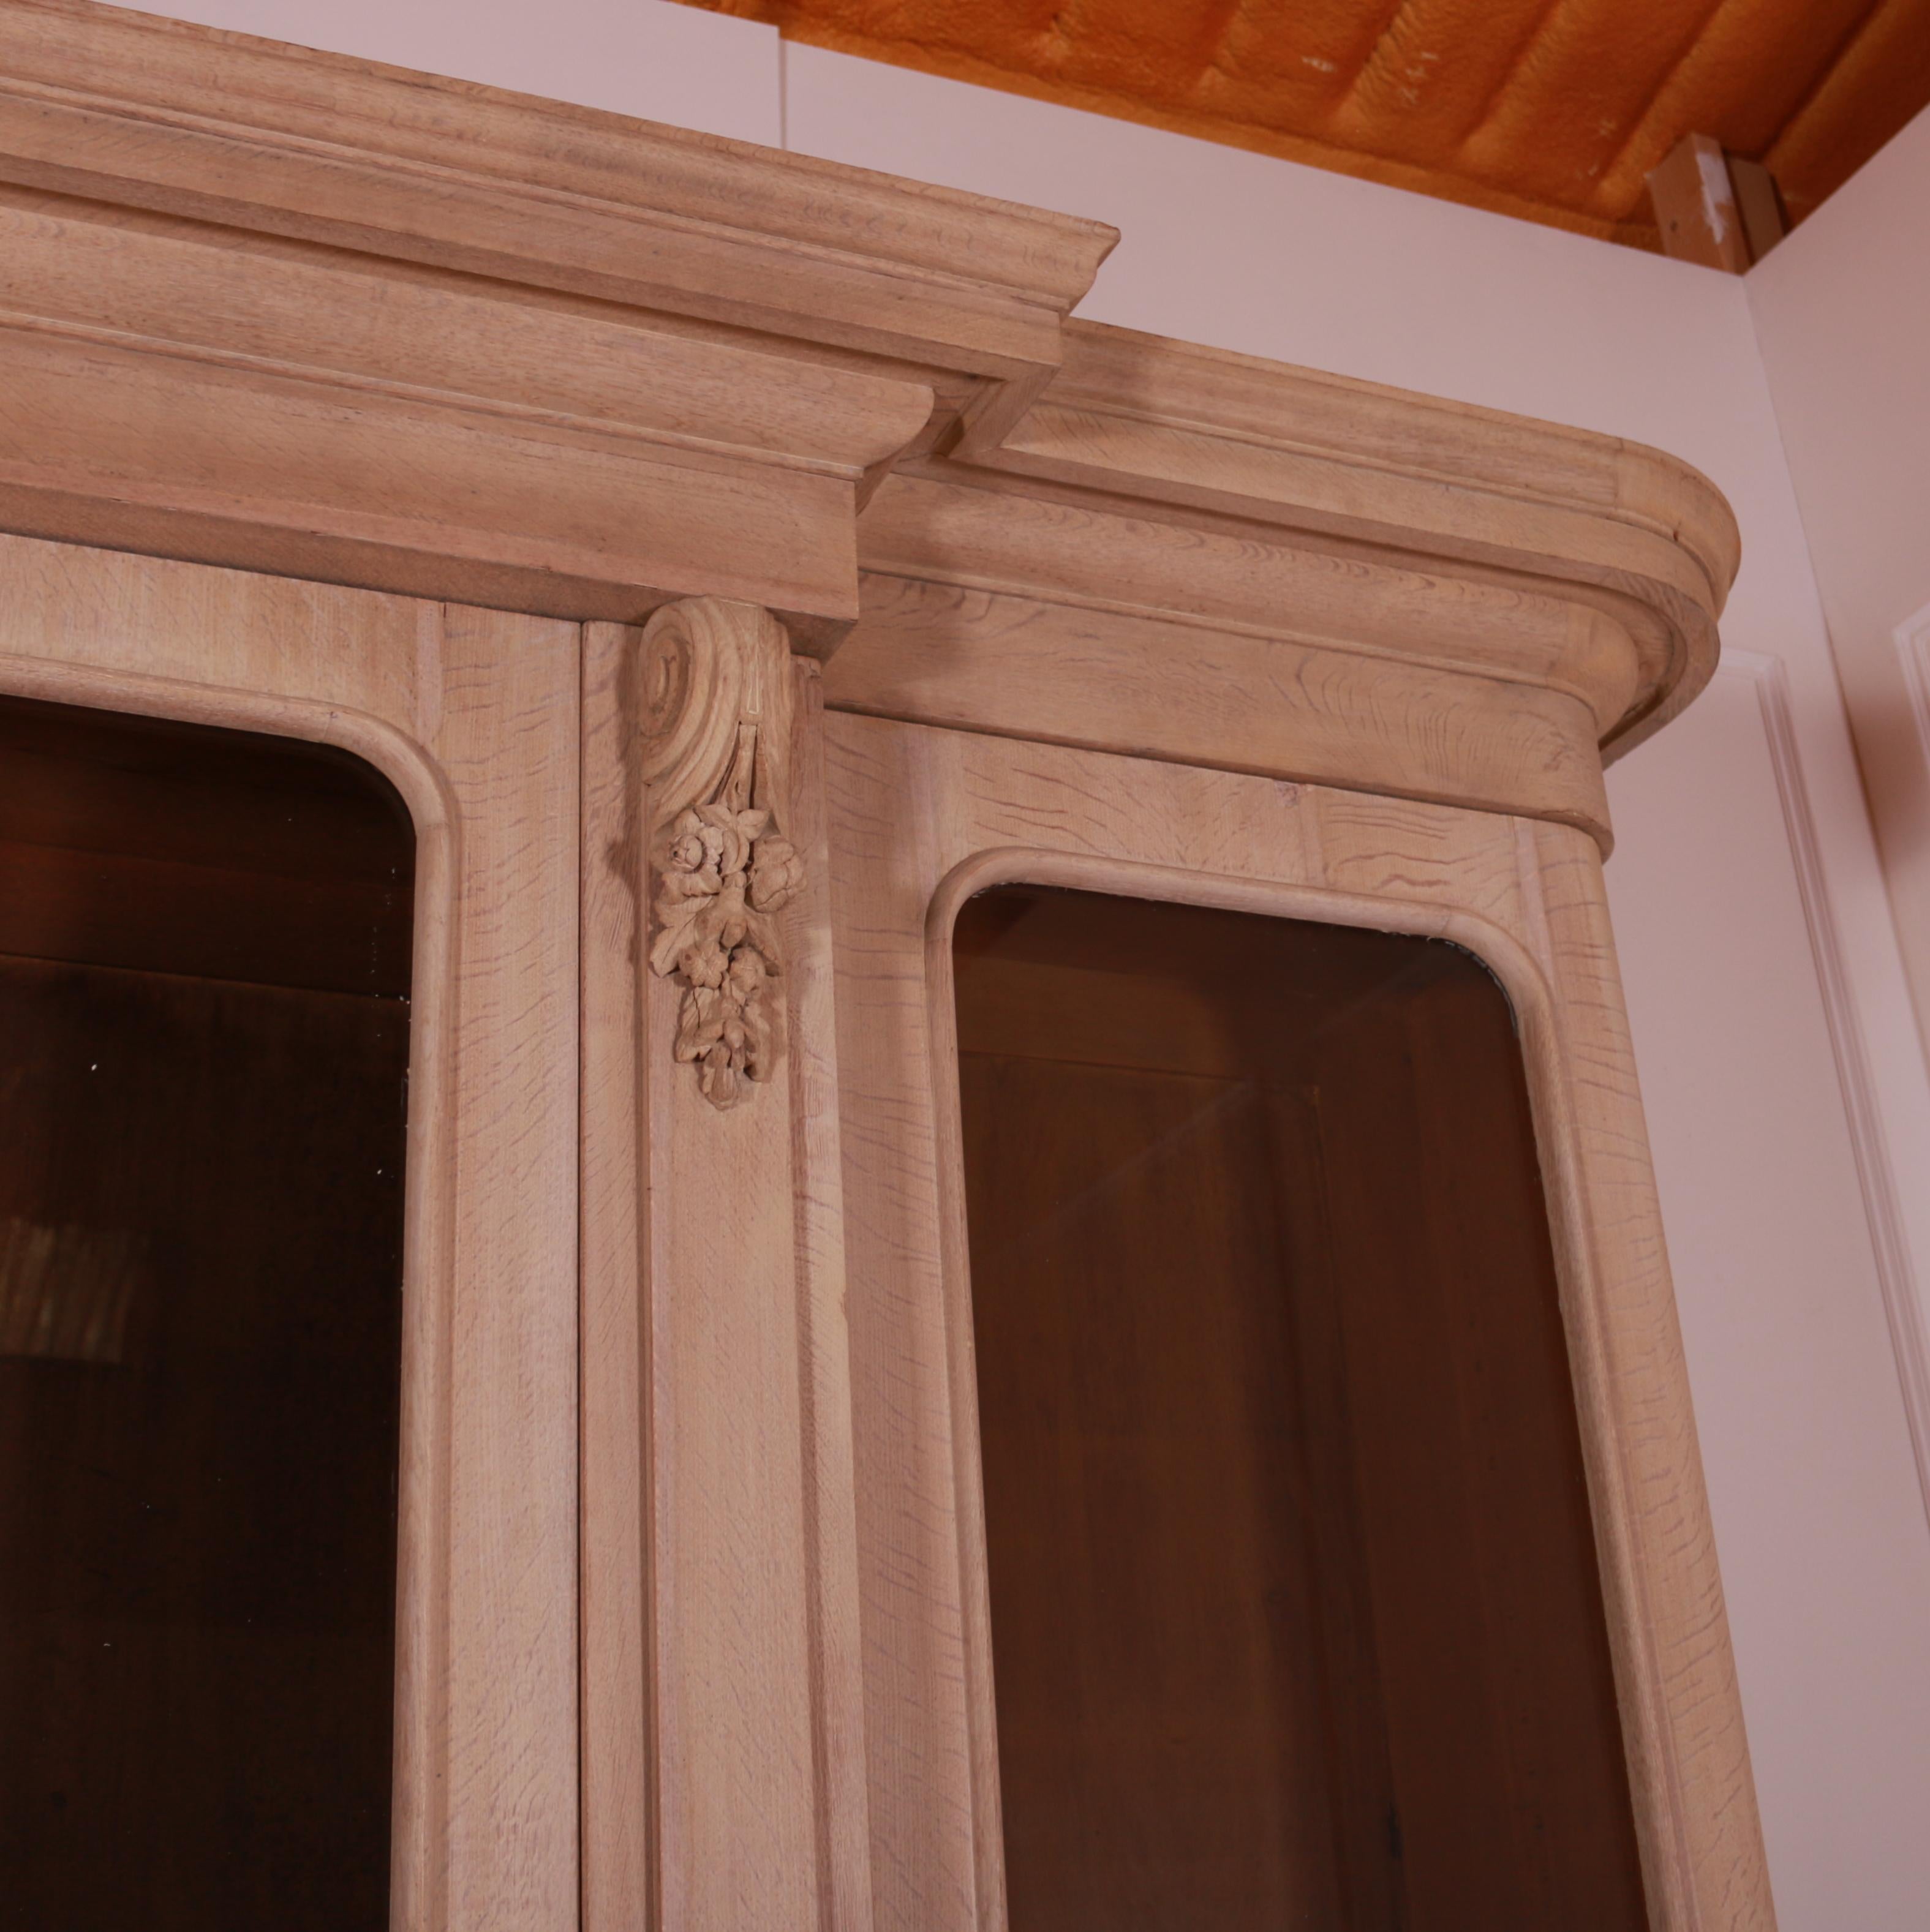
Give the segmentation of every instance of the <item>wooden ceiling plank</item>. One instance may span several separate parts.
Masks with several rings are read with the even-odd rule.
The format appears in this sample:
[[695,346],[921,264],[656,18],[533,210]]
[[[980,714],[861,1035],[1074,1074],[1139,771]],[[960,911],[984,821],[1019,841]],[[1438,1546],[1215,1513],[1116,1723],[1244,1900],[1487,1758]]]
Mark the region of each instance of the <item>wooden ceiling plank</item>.
[[1653,96],[1658,73],[1672,72],[1691,54],[1721,8],[1734,0],[1705,0],[1694,8],[1640,14],[1622,0],[1583,0],[1556,8],[1544,33],[1523,61],[1520,84],[1503,93],[1487,123],[1459,150],[1460,163],[1514,189],[1617,220],[1628,215],[1640,191],[1609,194],[1604,185]]
[[1195,98],[1237,9],[1238,0],[1067,0],[1064,11],[1067,70],[1076,70],[1090,83],[1112,86],[1178,104]]
[[1345,85],[1340,98],[1343,105],[1350,96],[1403,10],[1406,0],[1377,0],[1371,11],[1364,5],[1356,5],[1353,10],[1363,17],[1361,32],[1349,71],[1344,70],[1340,77]]
[[[1349,148],[1338,142],[1194,107],[1175,107],[1133,100],[1058,78],[1017,73],[962,52],[929,50],[905,41],[884,42],[824,27],[814,18],[800,16],[790,35],[806,44],[1179,133],[1601,238],[1631,239],[1639,246],[1653,248],[1652,236],[1622,223],[1513,194],[1488,182]],[[683,0],[683,4],[707,4],[708,0]]]
[[1930,100],[1930,0],[1879,0],[1808,98],[1793,114],[1763,158],[1778,178],[1799,218],[1834,192]]
[[1733,152],[1769,160],[1798,220],[1930,101],[1930,0],[686,0],[770,22],[809,43],[1163,128],[1604,238],[1654,247],[1645,178],[1686,132],[1707,132]]
[[1561,0],[1494,0],[1471,11],[1468,0],[1408,0],[1329,131],[1407,160],[1436,165],[1481,125],[1515,77]]
[[1760,158],[1802,101],[1810,97],[1879,0],[1749,0],[1748,5],[1725,5],[1695,46],[1660,87],[1604,185],[1613,198],[1634,203],[1643,182],[1687,129],[1706,132],[1731,152]]
[[1232,118],[1246,117],[1258,126],[1300,129],[1319,125],[1344,98],[1386,25],[1398,10],[1400,0],[1382,0],[1371,13],[1358,0],[1244,0],[1226,30],[1223,58],[1217,64],[1199,104]]

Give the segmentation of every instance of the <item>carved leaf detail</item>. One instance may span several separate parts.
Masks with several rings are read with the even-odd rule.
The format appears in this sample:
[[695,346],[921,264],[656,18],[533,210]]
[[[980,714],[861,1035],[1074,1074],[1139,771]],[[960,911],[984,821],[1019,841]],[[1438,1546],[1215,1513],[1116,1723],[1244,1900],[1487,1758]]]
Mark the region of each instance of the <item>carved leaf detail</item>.
[[661,836],[656,856],[657,889],[653,908],[659,928],[648,956],[651,971],[683,982],[674,1050],[678,1062],[697,1065],[701,1092],[721,1109],[749,1098],[752,1084],[770,1079],[782,1052],[768,986],[782,971],[781,944],[774,915],[794,897],[806,882],[803,861],[791,844],[776,831],[770,810],[749,803],[756,776],[757,727],[740,725],[733,762],[713,799],[680,812]]

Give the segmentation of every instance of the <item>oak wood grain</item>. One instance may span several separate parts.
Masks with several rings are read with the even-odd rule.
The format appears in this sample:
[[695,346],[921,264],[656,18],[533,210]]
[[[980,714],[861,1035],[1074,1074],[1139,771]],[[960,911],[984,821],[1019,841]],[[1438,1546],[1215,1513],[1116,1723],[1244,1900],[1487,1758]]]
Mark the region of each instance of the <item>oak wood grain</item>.
[[1010,375],[1057,362],[1057,320],[1084,292],[1116,234],[1103,224],[591,110],[78,0],[17,0],[5,22],[7,82],[0,89],[0,178],[489,275],[520,278],[620,302],[784,334],[800,333],[901,356],[946,350],[933,360]]
[[1409,546],[1436,556],[1544,574],[1556,554],[1558,578],[1632,594],[1650,605],[1675,634],[1682,664],[1671,686],[1611,734],[1623,749],[1659,727],[1706,683],[1715,666],[1714,624],[1739,561],[1739,535],[1727,504],[1703,476],[1678,459],[1626,441],[1132,332],[1082,322],[1068,327],[1064,365],[1047,395],[996,450],[972,454],[998,470],[1115,489],[1166,504],[1191,504],[1292,528]]
[[860,526],[866,572],[1126,615],[1155,616],[1199,628],[1496,675],[1562,690],[1586,702],[1605,736],[1629,712],[1652,703],[1669,676],[1674,645],[1669,630],[1638,598],[1462,563],[1449,570],[1424,555],[1313,532],[1280,532],[1198,511],[1177,500],[1151,500],[928,463],[903,465],[881,488]]
[[931,412],[930,392],[914,382],[782,362],[770,356],[515,300],[509,290],[410,268],[376,276],[366,260],[278,242],[251,248],[229,231],[18,192],[0,206],[0,242],[18,268],[0,352],[0,511],[14,526],[61,538],[93,538],[558,614],[636,616],[679,592],[749,587],[779,606],[835,616],[849,603],[856,494],[866,473],[914,436]]
[[949,954],[951,912],[975,888],[1016,878],[1445,935],[1480,953],[1507,986],[1522,1028],[1649,1912],[1658,1929],[1767,1928],[1774,1924],[1662,1244],[1607,936],[1598,856],[1586,833],[1526,819],[854,716],[828,719],[858,1490],[877,1904],[882,1922],[958,1928],[1003,1926],[1003,1878],[956,1096]]
[[[644,1924],[754,1930],[771,1924],[866,1932],[872,1923],[851,1443],[842,1186],[818,674],[763,610],[711,600],[689,614],[672,606],[650,634],[602,625],[587,629],[584,935],[584,1391],[585,1922],[593,1930]],[[803,861],[803,890],[779,913],[782,1048],[725,1107],[675,1048],[689,988],[649,967],[662,834],[728,770],[746,719],[755,723],[758,805]]]
[[1388,794],[1533,814],[1583,826],[1606,848],[1611,842],[1593,712],[1571,688],[1417,662],[1419,653],[1376,656],[1338,647],[1219,631],[1202,625],[867,574],[862,619],[827,668],[827,692],[836,709],[1306,781],[1371,786]]
[[638,985],[644,943],[636,634],[624,626],[585,626],[583,669],[583,819],[581,850],[581,1580],[583,1774],[582,1915],[584,1932],[659,1924],[653,1876],[658,1856],[654,1742],[647,1664],[656,1649],[650,1581],[653,1444],[642,1237],[644,1116]]

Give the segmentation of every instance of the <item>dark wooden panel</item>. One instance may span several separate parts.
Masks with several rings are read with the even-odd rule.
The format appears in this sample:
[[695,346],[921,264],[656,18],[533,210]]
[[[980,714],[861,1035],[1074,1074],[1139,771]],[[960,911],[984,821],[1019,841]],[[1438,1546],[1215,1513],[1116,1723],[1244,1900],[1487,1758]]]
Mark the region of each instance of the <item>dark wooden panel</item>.
[[996,1221],[974,1226],[975,1296],[1007,1850],[1016,1926],[1166,1928],[1285,1924],[1310,1909],[1331,1923],[1336,1903],[1316,1664],[1319,1640],[1306,1556],[1305,1474],[1292,1408],[1279,1396],[1293,1372],[1284,1300],[1249,1292],[1280,1269],[1267,1184],[1265,1123],[1253,1083],[967,1053],[961,1065],[974,1190],[998,1201]]
[[1576,1426],[1520,1054],[1501,989],[1469,955],[1439,942],[1087,895],[1012,888],[982,896],[961,916],[956,950],[965,1155],[1009,1896],[1015,1932],[1179,1932],[1184,1928],[1541,1927],[1635,1932],[1644,1915]]
[[1327,1034],[1315,1048],[1324,1157],[1299,1185],[1319,1186],[1333,1245],[1333,1294],[1344,1337],[1360,1534],[1370,1576],[1412,1926],[1447,1931],[1466,1924],[1617,1928],[1641,1924],[1640,1895],[1589,1513],[1545,1220],[1511,1019],[1497,988],[1464,957],[1442,947],[1443,967]]
[[0,953],[347,992],[406,996],[409,988],[414,844],[406,808],[391,786],[362,762],[330,746],[0,696]]
[[0,931],[17,938],[36,920],[44,957],[0,959],[0,1925],[76,1932],[251,1932],[262,1926],[368,1932],[387,1925],[410,902],[413,840],[380,780],[331,753],[203,729],[10,703],[0,713]]

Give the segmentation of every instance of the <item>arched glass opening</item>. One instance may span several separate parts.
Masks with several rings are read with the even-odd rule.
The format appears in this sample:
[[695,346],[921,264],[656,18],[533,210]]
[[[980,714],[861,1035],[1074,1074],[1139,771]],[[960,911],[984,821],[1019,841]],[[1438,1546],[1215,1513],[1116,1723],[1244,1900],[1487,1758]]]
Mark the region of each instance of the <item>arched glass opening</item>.
[[968,902],[954,934],[964,1154],[1006,1873],[1013,1932],[1269,1932],[1288,1926],[1381,1932],[1538,1927],[1638,1932],[1646,1918],[1577,1418],[1520,1044],[1504,991],[1478,959],[1445,942],[1217,910],[1015,885]]
[[14,698],[0,707],[0,1920],[62,1932],[255,1932],[268,1926],[373,1932],[388,1923],[404,1150],[414,836],[401,800],[372,768],[339,751],[284,739]]

